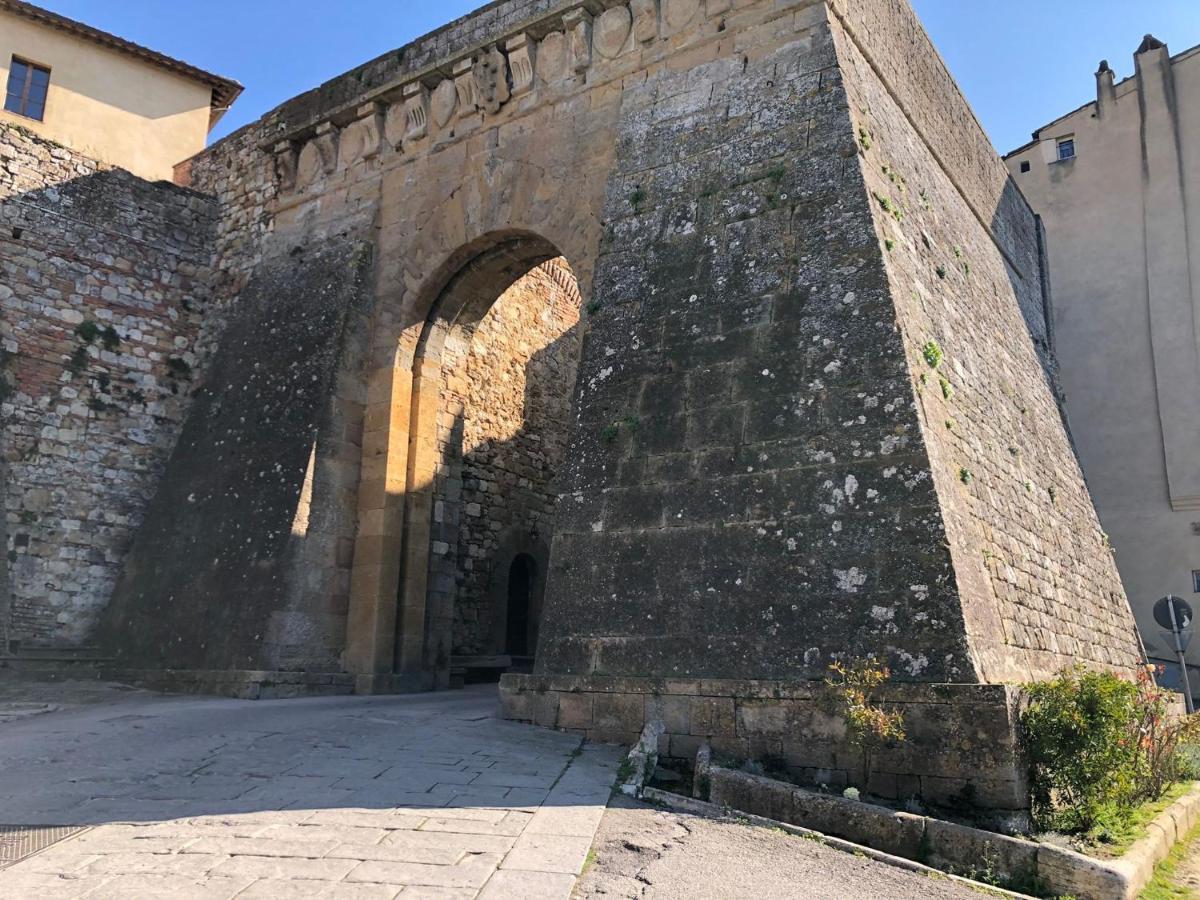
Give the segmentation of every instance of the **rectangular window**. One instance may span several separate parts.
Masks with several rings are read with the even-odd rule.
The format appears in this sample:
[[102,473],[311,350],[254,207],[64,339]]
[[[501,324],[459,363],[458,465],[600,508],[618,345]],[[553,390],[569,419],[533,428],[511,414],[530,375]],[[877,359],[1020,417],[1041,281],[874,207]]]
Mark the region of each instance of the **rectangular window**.
[[1200,593],[1200,570],[1192,570],[1193,582],[1193,586],[1194,592]]
[[1076,158],[1074,137],[1065,138],[1059,139],[1057,143],[1057,157],[1060,161]]
[[1022,161],[1020,164],[1020,173],[1028,173],[1031,169],[1031,163],[1028,161]]
[[50,74],[49,69],[20,59],[14,56],[11,61],[5,99],[5,110],[33,119],[40,120],[44,118],[45,106]]

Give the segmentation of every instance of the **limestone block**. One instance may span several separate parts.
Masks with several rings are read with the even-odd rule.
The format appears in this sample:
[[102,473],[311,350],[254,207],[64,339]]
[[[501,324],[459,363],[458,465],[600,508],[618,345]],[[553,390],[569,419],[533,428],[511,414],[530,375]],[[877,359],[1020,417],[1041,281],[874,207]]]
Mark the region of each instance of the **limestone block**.
[[512,82],[511,92],[513,96],[520,96],[530,91],[534,84],[534,77],[536,61],[536,43],[523,33],[515,37],[508,39],[505,45],[507,50]]
[[594,693],[565,693],[560,695],[557,728],[590,728],[593,724],[593,709]]
[[625,6],[616,6],[605,11],[595,22],[593,37],[593,44],[598,54],[607,59],[614,59],[627,49],[628,40],[632,29],[632,18],[629,8]]
[[985,858],[1000,877],[1008,881],[1030,883],[1038,870],[1039,845],[1023,840],[979,830],[958,824],[931,818],[926,820],[927,839],[931,864],[955,870],[965,870],[976,861]]
[[596,694],[594,698],[593,715],[594,727],[612,732],[640,732],[644,724],[644,701],[639,695],[613,694]]

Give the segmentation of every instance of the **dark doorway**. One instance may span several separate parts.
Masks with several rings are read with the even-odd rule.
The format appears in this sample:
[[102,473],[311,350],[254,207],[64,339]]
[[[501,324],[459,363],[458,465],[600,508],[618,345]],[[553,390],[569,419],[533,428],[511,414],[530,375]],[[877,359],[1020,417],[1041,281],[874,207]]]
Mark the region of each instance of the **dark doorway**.
[[531,632],[531,619],[533,590],[536,573],[536,563],[529,554],[521,553],[514,558],[509,571],[507,598],[506,650],[513,657],[526,657],[532,655],[533,643]]

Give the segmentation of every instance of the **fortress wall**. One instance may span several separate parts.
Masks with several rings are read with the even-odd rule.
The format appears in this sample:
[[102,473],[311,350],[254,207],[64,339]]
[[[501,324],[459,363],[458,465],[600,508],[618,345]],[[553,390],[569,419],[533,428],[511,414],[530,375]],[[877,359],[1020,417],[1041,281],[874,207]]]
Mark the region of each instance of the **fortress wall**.
[[[1141,661],[1141,650],[1120,579],[1067,435],[1054,394],[1022,312],[1042,307],[1036,220],[983,136],[935,55],[915,52],[911,41],[923,34],[909,11],[911,40],[883,43],[876,33],[867,46],[874,65],[868,64],[857,28],[874,25],[867,11],[886,5],[890,27],[901,28],[905,20],[892,3],[865,2],[852,7],[864,19],[851,34],[835,19],[834,30],[858,141],[859,157],[874,211],[947,533],[973,653],[984,681],[1023,681],[1048,675],[1078,661],[1129,671]],[[923,349],[932,341],[945,356],[936,368],[925,359]],[[922,60],[905,79],[901,60]]]
[[0,636],[22,647],[76,648],[93,642],[95,622],[105,606],[185,416],[199,358],[197,343],[203,317],[209,304],[215,207],[208,198],[168,184],[147,182],[74,153],[15,126],[3,125],[0,129],[0,449],[4,549],[8,591],[0,578]]

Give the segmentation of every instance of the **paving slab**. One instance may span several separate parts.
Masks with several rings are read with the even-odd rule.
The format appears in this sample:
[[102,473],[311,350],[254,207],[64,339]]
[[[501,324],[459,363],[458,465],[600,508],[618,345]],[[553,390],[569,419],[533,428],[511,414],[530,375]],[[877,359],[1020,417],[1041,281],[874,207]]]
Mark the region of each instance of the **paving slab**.
[[0,871],[0,897],[75,898],[347,898],[351,900],[466,900],[477,897],[568,897],[607,803],[621,754],[619,747],[583,745],[580,738],[497,719],[496,688],[486,686],[434,695],[247,701],[93,689],[85,702],[54,702],[53,690],[37,691],[38,701],[54,707],[36,715],[0,718],[0,809],[7,824],[91,826]]

